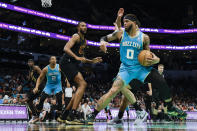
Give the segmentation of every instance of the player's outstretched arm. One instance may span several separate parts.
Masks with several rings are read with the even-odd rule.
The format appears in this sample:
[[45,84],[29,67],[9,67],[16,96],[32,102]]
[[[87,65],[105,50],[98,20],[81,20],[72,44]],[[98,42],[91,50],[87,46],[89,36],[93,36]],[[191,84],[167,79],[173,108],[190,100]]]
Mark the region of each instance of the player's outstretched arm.
[[118,12],[116,21],[115,22],[115,30],[122,30],[121,25],[121,19],[124,13],[124,9],[122,8],[120,8]]
[[100,48],[102,51],[106,53],[107,52],[107,48],[106,46],[111,44],[107,43],[114,40],[120,40],[122,35],[123,31],[121,27],[121,19],[124,13],[124,9],[122,8],[120,8],[118,12],[116,22],[114,23],[115,27],[116,30],[111,34],[110,34],[106,36],[101,37],[100,42],[101,43]]
[[106,46],[111,44],[107,43],[114,40],[120,40],[122,35],[122,31],[121,30],[117,30],[113,32],[113,33],[106,36],[101,37],[100,42],[101,46],[100,44],[100,49],[104,52],[105,52],[106,54],[107,50]]

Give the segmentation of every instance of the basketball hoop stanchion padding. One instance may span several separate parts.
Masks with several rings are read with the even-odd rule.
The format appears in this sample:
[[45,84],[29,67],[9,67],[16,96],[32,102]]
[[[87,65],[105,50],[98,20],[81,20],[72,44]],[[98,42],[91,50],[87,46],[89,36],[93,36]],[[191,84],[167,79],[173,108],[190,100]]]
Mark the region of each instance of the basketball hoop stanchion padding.
[[9,104],[0,104],[0,121],[28,121],[29,119],[28,109],[26,105],[15,105],[11,104],[13,105]]
[[51,7],[52,5],[52,0],[41,0],[41,3],[42,7],[47,8],[47,7]]

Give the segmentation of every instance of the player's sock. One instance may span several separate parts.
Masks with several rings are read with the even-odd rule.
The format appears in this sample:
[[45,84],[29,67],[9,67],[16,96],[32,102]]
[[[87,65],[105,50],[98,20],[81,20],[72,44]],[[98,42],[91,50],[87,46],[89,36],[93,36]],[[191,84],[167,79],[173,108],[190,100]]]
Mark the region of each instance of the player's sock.
[[142,111],[141,107],[137,104],[137,103],[136,101],[133,105],[136,111]]
[[119,110],[118,117],[120,119],[122,119],[124,112],[120,111]]

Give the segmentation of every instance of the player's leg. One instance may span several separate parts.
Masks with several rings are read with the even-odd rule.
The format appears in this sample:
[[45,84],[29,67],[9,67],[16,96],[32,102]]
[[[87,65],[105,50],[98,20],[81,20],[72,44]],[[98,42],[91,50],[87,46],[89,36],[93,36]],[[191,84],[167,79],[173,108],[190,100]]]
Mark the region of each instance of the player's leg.
[[75,76],[74,81],[77,85],[77,90],[73,99],[72,104],[71,102],[72,106],[72,107],[69,113],[69,118],[70,116],[71,121],[67,121],[68,123],[66,124],[83,124],[80,122],[82,121],[78,119],[78,116],[77,109],[84,93],[86,88],[87,84],[82,75],[79,71],[78,74]]
[[31,92],[27,94],[25,101],[27,102],[30,109],[32,113],[32,117],[30,121],[28,122],[30,123],[34,123],[39,120],[39,113],[38,113],[36,108],[33,102],[34,98],[35,100],[35,94],[34,96],[33,92]]
[[88,118],[88,123],[89,121],[92,125],[92,123],[95,119],[95,118],[100,111],[105,108],[116,95],[120,92],[121,88],[123,88],[124,84],[123,80],[118,76],[116,80],[114,82],[111,89],[104,95],[98,100],[96,107],[94,110],[94,112],[89,115]]
[[26,101],[31,111],[33,116],[38,116],[39,115],[34,104],[33,105],[33,100],[38,96],[36,95],[31,91],[31,92],[27,94],[25,101]]
[[[122,93],[126,93],[130,94],[128,93],[129,91],[131,96],[130,101],[126,98],[128,97],[123,96],[122,99],[121,104],[120,106],[118,115],[114,120],[110,121],[109,125],[110,124],[121,124],[122,122],[122,118],[124,114],[125,109],[126,109],[130,102],[131,103],[132,101],[132,104],[137,112],[140,112],[138,113],[142,112],[143,115],[146,115],[146,112],[141,109],[140,105],[137,104],[134,94],[127,88],[125,88],[121,90]],[[138,121],[143,121],[141,120],[136,120]],[[144,116],[143,120],[145,118]],[[137,122],[139,123],[141,122]]]
[[95,115],[99,114],[97,113],[99,112],[108,105],[113,98],[119,93],[121,89],[124,85],[124,82],[123,81],[119,76],[114,82],[111,89],[104,95],[98,100],[95,110]]
[[[69,103],[66,104],[65,102],[66,106],[64,110],[63,110],[61,115],[58,119],[59,122],[66,122],[65,119],[66,121],[68,116],[69,114],[69,113],[72,108],[74,100],[75,95],[73,95],[71,99],[72,100],[67,101],[67,100],[64,101]],[[71,119],[67,119],[69,120],[71,120]]]
[[164,78],[160,75],[156,69],[152,69],[151,73],[148,75],[145,81],[150,82],[152,84],[152,88],[155,89],[157,89],[159,93],[160,98],[164,101],[164,106],[167,106],[169,114],[171,115],[183,117],[186,117],[187,115],[186,113],[180,110],[173,106],[172,101],[172,94],[170,89],[167,84],[167,83]]
[[39,104],[37,105],[36,106],[38,113],[37,111],[38,115],[38,117],[37,115],[34,119],[30,120],[30,123],[34,123],[38,121],[39,119],[39,114],[41,111],[43,107],[44,102],[47,97],[49,97],[49,95],[44,92],[42,92]]
[[37,106],[36,104],[37,110],[41,112],[42,108],[43,110],[43,105],[46,98],[50,96],[48,95],[52,95],[52,89],[53,88],[46,86],[41,94],[41,97],[38,105]]
[[60,111],[62,110],[62,89],[61,85],[60,85],[56,87],[54,91],[55,97],[56,95],[57,106],[57,110]]
[[44,92],[42,92],[40,100],[38,105],[36,106],[38,111],[41,111],[43,109],[43,105],[46,98],[50,96]]
[[109,108],[108,112],[110,117],[109,119],[112,119],[112,114]]
[[77,86],[77,91],[76,91],[74,99],[73,104],[72,110],[76,110],[77,109],[80,102],[87,86],[87,84],[82,75],[79,71],[78,74],[75,76],[74,81],[76,82]]
[[[76,84],[77,86],[77,90],[75,94],[75,98],[74,96],[68,106],[68,107],[72,105],[71,110],[69,114],[70,118],[74,120],[75,118],[76,120],[77,114],[76,108],[77,109],[83,95],[85,91],[87,84],[84,79],[82,75],[79,71],[77,64],[67,61],[68,62],[63,61],[61,63],[60,61],[61,70],[65,75],[70,83],[72,84]],[[68,112],[67,108],[64,112],[63,110],[64,114],[66,114],[66,112]],[[66,116],[64,115],[62,114],[62,116]]]

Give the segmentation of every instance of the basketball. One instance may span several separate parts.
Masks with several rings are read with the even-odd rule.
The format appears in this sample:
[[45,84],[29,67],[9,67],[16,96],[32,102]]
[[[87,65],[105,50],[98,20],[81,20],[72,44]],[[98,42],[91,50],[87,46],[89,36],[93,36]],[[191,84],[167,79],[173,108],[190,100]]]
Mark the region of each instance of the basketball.
[[152,58],[153,57],[151,53],[151,51],[147,50],[143,50],[139,53],[138,58],[138,60],[141,65],[144,66],[148,66],[148,63],[146,62],[146,58]]

